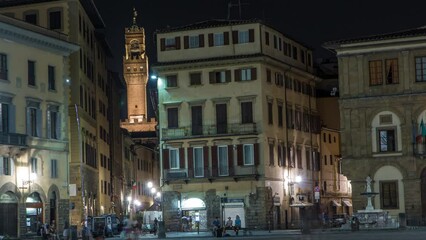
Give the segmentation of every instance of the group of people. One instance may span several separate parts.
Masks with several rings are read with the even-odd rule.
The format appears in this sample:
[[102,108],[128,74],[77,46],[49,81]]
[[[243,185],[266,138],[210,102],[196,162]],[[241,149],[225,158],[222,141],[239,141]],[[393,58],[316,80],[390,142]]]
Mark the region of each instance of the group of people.
[[39,227],[38,231],[38,235],[39,235],[43,238],[41,239],[52,240],[59,240],[59,237],[57,233],[56,228],[55,220],[52,220],[51,224],[43,224]]
[[239,231],[241,228],[241,220],[239,216],[240,215],[236,215],[235,219],[235,223],[230,216],[228,219],[225,223],[224,228],[221,228],[221,224],[219,219],[217,216],[213,222],[213,234],[217,237],[218,237],[218,233],[217,235],[218,230],[222,230],[226,237],[226,230],[232,230],[234,231],[236,236],[238,236]]

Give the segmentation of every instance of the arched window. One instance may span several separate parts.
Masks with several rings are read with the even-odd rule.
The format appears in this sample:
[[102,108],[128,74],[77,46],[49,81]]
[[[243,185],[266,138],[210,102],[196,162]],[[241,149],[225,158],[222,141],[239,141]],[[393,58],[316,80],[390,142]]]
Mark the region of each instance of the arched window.
[[402,147],[401,138],[401,128],[400,126],[401,122],[398,116],[392,112],[388,111],[384,111],[377,114],[373,119],[371,124],[372,126],[371,130],[372,144],[372,153],[391,153],[400,152]]

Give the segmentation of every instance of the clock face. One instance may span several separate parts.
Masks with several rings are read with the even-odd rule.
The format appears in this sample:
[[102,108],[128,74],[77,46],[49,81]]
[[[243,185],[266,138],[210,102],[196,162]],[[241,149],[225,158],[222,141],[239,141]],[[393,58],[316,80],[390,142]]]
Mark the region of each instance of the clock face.
[[141,49],[140,48],[139,42],[136,40],[132,40],[130,43],[130,51],[133,52],[140,52]]

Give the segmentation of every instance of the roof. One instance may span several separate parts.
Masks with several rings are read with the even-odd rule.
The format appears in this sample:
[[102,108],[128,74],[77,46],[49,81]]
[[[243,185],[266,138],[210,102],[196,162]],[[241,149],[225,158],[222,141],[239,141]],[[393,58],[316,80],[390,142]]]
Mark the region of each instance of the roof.
[[245,24],[256,23],[262,23],[262,21],[258,19],[242,20],[235,20],[215,19],[211,19],[213,20],[208,20],[200,22],[182,26],[174,27],[170,27],[156,31],[156,33],[165,33],[181,31],[190,30],[201,29],[228,26]]
[[[92,0],[79,0],[81,4],[85,10],[95,28],[105,28],[105,25],[95,5]],[[0,8],[3,7],[10,7],[22,5],[27,5],[39,3],[50,2],[61,1],[59,0],[0,0]]]
[[405,38],[421,36],[426,36],[426,26],[421,26],[421,27],[410,29],[403,30],[389,33],[386,33],[373,35],[358,37],[345,39],[326,42],[323,45],[327,48],[331,48],[335,45],[343,44],[356,43],[364,42],[377,41],[396,39],[401,38]]

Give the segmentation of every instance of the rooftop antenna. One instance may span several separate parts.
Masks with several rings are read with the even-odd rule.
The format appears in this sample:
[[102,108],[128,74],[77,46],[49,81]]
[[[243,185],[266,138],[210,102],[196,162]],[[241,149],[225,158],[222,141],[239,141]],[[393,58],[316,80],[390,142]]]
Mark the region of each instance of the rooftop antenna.
[[248,5],[248,3],[241,3],[241,0],[238,0],[238,3],[234,4],[233,2],[232,4],[232,0],[228,3],[228,13],[227,20],[230,20],[231,10],[232,7],[238,6],[239,10],[239,17],[241,20],[242,14],[242,8],[241,10],[242,5]]

